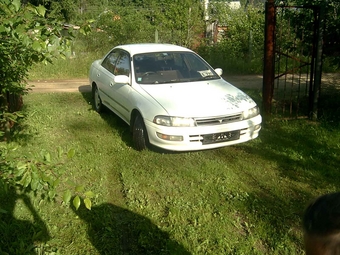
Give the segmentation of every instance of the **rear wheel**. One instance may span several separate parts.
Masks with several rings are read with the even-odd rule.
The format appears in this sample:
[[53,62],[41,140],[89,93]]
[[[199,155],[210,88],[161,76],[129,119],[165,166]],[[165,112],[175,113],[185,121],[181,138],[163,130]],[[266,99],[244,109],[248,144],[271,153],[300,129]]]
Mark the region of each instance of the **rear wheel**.
[[99,113],[102,112],[103,108],[102,102],[100,96],[99,97],[99,92],[97,86],[94,86],[92,91],[93,97],[94,106],[95,110]]
[[133,140],[134,146],[136,150],[141,151],[147,149],[148,143],[148,137],[144,122],[141,115],[139,113],[135,118],[133,125],[132,131],[133,135]]

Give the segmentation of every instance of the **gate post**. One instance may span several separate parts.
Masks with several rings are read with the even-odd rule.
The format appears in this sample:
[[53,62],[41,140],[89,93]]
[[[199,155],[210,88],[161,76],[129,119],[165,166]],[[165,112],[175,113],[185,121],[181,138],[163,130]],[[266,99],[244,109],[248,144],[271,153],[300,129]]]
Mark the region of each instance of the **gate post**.
[[324,15],[324,11],[325,7],[322,3],[316,10],[313,10],[318,12],[318,17],[316,27],[316,41],[315,39],[316,44],[315,61],[315,65],[314,84],[310,100],[311,102],[310,111],[311,111],[310,115],[310,119],[315,121],[318,117],[318,102],[320,94],[321,85],[322,67],[322,63],[323,41],[323,37]]
[[265,27],[264,58],[263,81],[263,91],[262,89],[264,116],[271,116],[271,110],[273,94],[275,73],[275,44],[274,40],[275,36],[275,4],[274,0],[267,0],[265,7]]

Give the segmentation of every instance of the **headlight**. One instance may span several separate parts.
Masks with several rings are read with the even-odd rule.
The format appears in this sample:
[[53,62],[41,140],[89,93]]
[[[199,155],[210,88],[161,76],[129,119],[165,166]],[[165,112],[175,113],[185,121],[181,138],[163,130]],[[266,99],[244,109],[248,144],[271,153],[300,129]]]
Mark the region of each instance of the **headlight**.
[[260,110],[258,106],[256,106],[243,112],[243,120],[252,118],[258,115],[259,113],[260,115]]
[[169,116],[156,116],[153,121],[156,124],[164,126],[175,127],[194,127],[195,125],[195,120],[192,118],[173,117]]

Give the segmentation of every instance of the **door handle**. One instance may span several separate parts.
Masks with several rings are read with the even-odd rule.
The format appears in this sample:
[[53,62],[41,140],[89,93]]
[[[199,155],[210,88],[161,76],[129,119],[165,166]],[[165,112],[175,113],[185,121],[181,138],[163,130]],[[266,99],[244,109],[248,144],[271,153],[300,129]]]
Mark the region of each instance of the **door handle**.
[[101,75],[98,73],[97,76],[98,77]]
[[109,86],[112,87],[113,87],[114,84],[111,82]]

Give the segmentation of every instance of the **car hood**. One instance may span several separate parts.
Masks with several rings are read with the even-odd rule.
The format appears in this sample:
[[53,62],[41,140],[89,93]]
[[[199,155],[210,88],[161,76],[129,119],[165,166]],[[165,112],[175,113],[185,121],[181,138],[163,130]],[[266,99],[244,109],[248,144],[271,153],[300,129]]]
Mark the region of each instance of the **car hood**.
[[218,80],[182,83],[163,84],[142,85],[142,88],[167,111],[170,116],[193,117],[197,117],[218,116],[239,113],[256,105],[254,101],[246,94],[223,79]]

